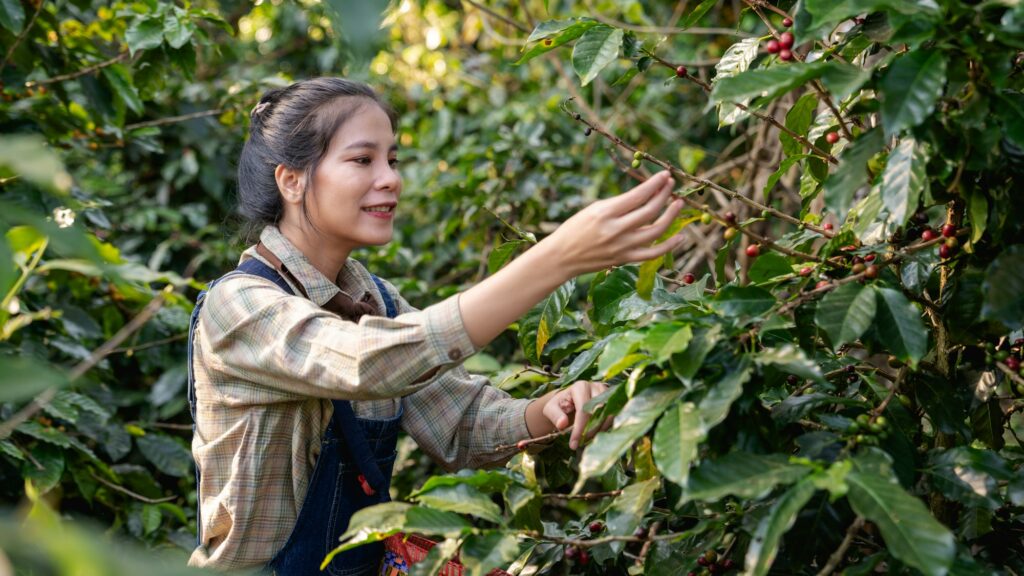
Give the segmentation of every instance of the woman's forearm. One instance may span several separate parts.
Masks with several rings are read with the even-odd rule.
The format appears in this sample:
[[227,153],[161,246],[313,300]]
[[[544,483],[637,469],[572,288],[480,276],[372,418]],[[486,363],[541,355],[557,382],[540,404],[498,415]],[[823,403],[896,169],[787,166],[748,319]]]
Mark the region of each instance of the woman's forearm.
[[482,348],[562,284],[575,276],[575,272],[563,263],[552,250],[557,250],[549,243],[540,242],[493,275],[461,294],[459,301],[462,318],[467,333],[475,346]]

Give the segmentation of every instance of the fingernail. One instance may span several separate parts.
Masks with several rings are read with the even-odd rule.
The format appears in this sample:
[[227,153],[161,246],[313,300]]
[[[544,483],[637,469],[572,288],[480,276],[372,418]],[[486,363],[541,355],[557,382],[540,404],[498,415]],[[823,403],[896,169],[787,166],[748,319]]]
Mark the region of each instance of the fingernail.
[[576,450],[578,446],[578,442],[574,440],[570,441],[570,448],[574,450]]

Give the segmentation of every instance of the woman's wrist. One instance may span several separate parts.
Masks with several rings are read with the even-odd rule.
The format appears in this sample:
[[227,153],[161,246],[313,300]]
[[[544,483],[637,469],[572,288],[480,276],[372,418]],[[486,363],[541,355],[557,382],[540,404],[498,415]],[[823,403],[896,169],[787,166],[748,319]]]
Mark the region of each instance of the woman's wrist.
[[557,428],[543,413],[544,404],[558,391],[556,390],[532,401],[527,406],[525,412],[525,417],[527,428],[531,438],[536,438],[556,432]]

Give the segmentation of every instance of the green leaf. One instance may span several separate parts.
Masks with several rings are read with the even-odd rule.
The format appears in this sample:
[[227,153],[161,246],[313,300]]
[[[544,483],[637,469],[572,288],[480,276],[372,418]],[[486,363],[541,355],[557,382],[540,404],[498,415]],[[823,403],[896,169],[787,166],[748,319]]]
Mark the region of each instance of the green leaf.
[[1024,245],[1017,244],[1008,247],[990,264],[986,270],[983,286],[984,301],[981,312],[982,318],[999,321],[1012,330],[1024,328]]
[[467,484],[459,484],[452,486],[439,486],[428,491],[421,491],[414,497],[420,504],[440,510],[465,514],[469,514],[488,521],[501,524],[502,520],[501,509],[486,494]]
[[780,346],[764,349],[753,358],[758,365],[771,365],[786,373],[795,375],[805,379],[811,379],[821,383],[826,382],[819,365],[807,357],[803,350],[792,344],[787,343]]
[[598,362],[597,379],[608,380],[631,366],[646,359],[646,355],[633,353],[639,346],[644,337],[642,333],[637,332],[617,333],[615,338],[611,339],[605,348]]
[[629,426],[616,428],[612,430],[599,433],[585,448],[579,464],[579,476],[573,490],[573,494],[578,493],[588,479],[605,473],[626,451],[637,439],[646,433],[650,426],[650,422]]
[[[755,37],[742,40],[729,47],[715,66],[716,72],[713,82],[716,83],[723,79],[737,75],[747,70],[758,54],[761,40]],[[719,127],[733,124],[748,116],[748,113],[743,111],[731,103],[724,103],[719,106]],[[748,102],[739,102],[743,105]]]
[[[802,96],[788,111],[785,120],[785,127],[802,136],[806,136],[814,118],[814,113],[818,105],[817,95],[811,91]],[[780,138],[785,155],[789,157],[804,153],[803,145],[784,132],[780,131]]]
[[40,444],[31,450],[32,459],[22,461],[22,476],[33,484],[36,490],[41,494],[47,493],[59,484],[65,468],[65,460],[64,453],[59,447],[48,444]]
[[858,465],[859,457],[854,460],[855,469],[849,473],[846,480],[849,486],[848,499],[855,512],[877,525],[890,553],[896,558],[928,575],[945,575],[953,560],[956,548],[952,533],[934,518],[921,500],[907,493],[899,484],[891,473],[883,475],[874,470],[862,470]]
[[820,38],[830,29],[842,21],[862,14],[880,11],[918,16],[922,21],[935,20],[940,14],[937,4],[932,0],[847,0],[843,1],[829,0],[804,0],[804,6],[807,12],[812,17],[806,29],[812,33],[813,38]]
[[148,504],[144,504],[141,509],[141,517],[144,534],[147,535],[151,534],[159,528],[162,520],[162,514],[160,508],[154,505]]
[[901,227],[916,210],[922,193],[927,194],[928,181],[925,169],[929,159],[927,148],[910,137],[903,139],[890,155],[882,176],[881,191],[883,203],[889,213],[890,222]]
[[[645,481],[633,483],[623,489],[613,502],[606,516],[607,527],[609,535],[622,536],[632,535],[643,519],[644,515],[651,509],[654,494],[660,486],[660,481],[656,478],[652,478]],[[612,549],[614,553],[619,554],[625,546],[624,541],[612,542]]]
[[32,397],[49,388],[63,388],[69,384],[67,377],[64,373],[55,370],[50,366],[39,362],[29,357],[6,357],[0,358],[0,402],[18,402]]
[[541,358],[545,346],[554,332],[564,313],[565,308],[575,289],[575,280],[572,279],[560,286],[541,303],[541,312],[537,329],[536,344],[536,357]]
[[188,476],[191,472],[192,458],[190,451],[181,446],[176,440],[170,437],[150,432],[143,436],[136,438],[136,443],[143,455],[162,472],[171,476],[182,477]]
[[139,114],[143,112],[144,106],[135,87],[131,76],[128,70],[124,65],[116,64],[107,67],[103,69],[103,75],[115,93],[134,113]]
[[881,113],[886,136],[891,136],[905,129],[915,127],[926,119],[934,109],[935,104],[942,95],[946,77],[947,62],[944,54],[937,50],[918,49],[910,51],[894,61],[880,83],[880,94],[882,101]]
[[719,0],[704,0],[690,12],[679,26],[682,30],[688,29],[696,24]]
[[990,399],[989,401],[978,404],[976,408],[972,410],[970,418],[973,438],[996,450],[1002,449],[1004,445],[1003,435],[1004,431],[1004,416],[998,400]]
[[519,549],[516,537],[512,534],[495,531],[488,531],[481,534],[471,534],[466,537],[461,549],[461,559],[466,571],[466,576],[484,576],[496,568],[505,568],[518,554]]
[[420,489],[412,493],[410,498],[442,486],[454,486],[465,484],[486,492],[500,492],[515,481],[505,470],[464,470],[457,473],[430,477]]
[[488,274],[492,275],[504,266],[507,262],[511,260],[513,256],[520,246],[526,243],[524,240],[514,240],[516,241],[505,242],[493,250],[488,256]]
[[14,429],[18,432],[32,437],[49,444],[63,448],[69,448],[71,444],[69,437],[63,432],[55,428],[44,426],[37,421],[31,420],[20,424]]
[[782,536],[792,527],[800,511],[807,503],[816,491],[814,483],[809,479],[802,479],[778,498],[759,523],[747,550],[745,558],[746,574],[762,576],[768,573],[775,559]]
[[681,486],[686,485],[691,464],[697,457],[699,443],[705,438],[704,427],[701,421],[702,414],[697,412],[693,403],[685,402],[674,406],[667,411],[658,423],[655,429],[653,447],[654,458],[658,469],[667,479]]
[[876,313],[876,297],[872,288],[858,283],[846,283],[825,295],[816,308],[815,323],[828,335],[834,350],[838,350],[843,344],[856,341],[871,325]]
[[[792,166],[805,159],[812,156],[808,154],[801,154],[797,153],[794,155],[787,156],[780,164],[778,169],[770,175],[763,189],[764,198],[767,200],[771,192],[780,179],[792,168]],[[800,147],[796,152],[802,151],[802,146],[783,132],[781,136]],[[760,256],[758,260],[762,259],[765,256]],[[785,149],[785,140],[783,140]]]
[[601,354],[608,343],[613,340],[613,336],[609,336],[597,342],[592,346],[575,357],[569,367],[564,370],[562,376],[552,382],[552,386],[562,386],[576,381],[589,369]]
[[889,288],[876,288],[877,296],[877,312],[876,323],[882,342],[889,346],[889,352],[914,367],[927,351],[928,331],[921,317],[921,312],[899,291]]
[[175,49],[181,48],[192,38],[193,30],[191,22],[189,21],[185,12],[180,7],[174,7],[174,9],[168,11],[164,18],[164,26],[163,31],[164,37],[169,45]]
[[683,390],[671,383],[660,383],[646,388],[629,400],[615,418],[615,424],[617,428],[639,425],[649,426],[682,395]]
[[754,499],[763,497],[779,484],[790,484],[807,475],[811,471],[807,466],[791,464],[786,456],[776,454],[764,455],[735,451],[715,460],[706,461],[692,471],[687,484],[684,489],[680,503],[695,501],[713,502],[729,495]]
[[650,352],[656,363],[661,364],[670,359],[672,355],[686,349],[693,337],[691,326],[678,323],[660,323],[649,327],[641,344],[642,348]]
[[712,303],[712,307],[725,317],[746,316],[757,316],[769,310],[776,302],[775,298],[771,293],[764,289],[752,286],[746,286],[742,287],[731,285],[720,290]]
[[[640,297],[644,299],[649,299],[656,282],[657,273],[662,267],[668,255],[664,255],[643,262],[639,268],[636,290]],[[700,219],[700,214],[693,215],[697,211],[689,211],[686,216],[680,215],[660,236],[653,244],[659,244],[676,235],[688,225]]]
[[606,276],[592,291],[593,311],[595,320],[602,325],[609,325],[613,323],[622,303],[635,293],[635,287],[638,277],[634,267],[619,267]]
[[41,136],[33,135],[2,135],[0,139],[0,164],[9,167],[14,173],[47,190],[63,194],[69,191],[72,180],[60,158]]
[[709,99],[714,103],[744,101],[760,97],[758,103],[765,104],[813,80],[827,76],[828,80],[838,93],[837,98],[841,99],[844,92],[849,93],[854,87],[858,87],[868,79],[868,73],[862,68],[832,61],[826,62],[819,61],[811,63],[796,62],[792,64],[764,69],[749,70],[735,76],[724,78],[716,82]]
[[409,576],[434,576],[440,573],[449,561],[453,559],[457,552],[461,541],[453,539],[447,539],[438,543],[432,547],[424,559],[410,566],[408,571]]
[[0,25],[15,34],[20,34],[24,26],[25,18],[25,14],[20,0],[0,0]]
[[858,138],[844,153],[841,158],[839,167],[825,180],[824,185],[826,207],[835,214],[840,221],[844,220],[851,206],[855,192],[870,181],[867,166],[868,160],[883,148],[884,143],[881,130],[872,129]]
[[987,198],[983,191],[976,189],[971,193],[968,209],[968,213],[971,226],[971,242],[977,243],[982,237],[987,227],[989,207],[989,203]]
[[618,55],[623,43],[623,30],[605,25],[598,25],[586,31],[575,44],[572,54],[572,64],[581,81],[582,86],[589,84],[605,67],[614,62]]
[[[321,565],[321,571],[327,566],[335,555],[363,544],[380,541],[402,530],[406,524],[407,513],[415,507],[405,502],[396,502],[392,501],[362,508],[356,511],[351,518],[347,529],[339,538],[342,544],[329,553]],[[457,515],[450,514],[460,519]]]
[[707,383],[708,390],[704,398],[700,401],[699,408],[700,419],[704,430],[710,430],[726,419],[733,402],[741,396],[743,391],[743,385],[750,379],[752,372],[749,363],[746,359],[742,359],[737,365],[731,366],[729,371],[716,383]]
[[793,271],[792,266],[789,261],[785,256],[773,252],[769,252],[758,257],[752,263],[748,272],[748,276],[751,282],[758,284],[768,282],[780,276],[791,274]]
[[685,382],[694,377],[701,367],[706,356],[722,338],[722,327],[718,323],[708,328],[699,328],[694,332],[694,337],[684,352],[673,356],[671,362],[672,369],[676,376]]
[[[539,55],[550,51],[560,46],[577,39],[590,29],[600,25],[598,21],[588,18],[546,21],[539,24],[527,40],[527,44],[534,42],[538,42],[521,56],[513,65],[520,65],[534,58]],[[550,44],[542,41],[546,39],[550,39]]]
[[125,39],[128,45],[131,55],[141,50],[147,50],[155,48],[162,44],[164,36],[164,22],[158,17],[140,17],[131,24],[126,32]]
[[472,529],[472,525],[458,514],[429,507],[419,506],[407,509],[404,530],[414,533],[435,536],[454,537],[464,534]]

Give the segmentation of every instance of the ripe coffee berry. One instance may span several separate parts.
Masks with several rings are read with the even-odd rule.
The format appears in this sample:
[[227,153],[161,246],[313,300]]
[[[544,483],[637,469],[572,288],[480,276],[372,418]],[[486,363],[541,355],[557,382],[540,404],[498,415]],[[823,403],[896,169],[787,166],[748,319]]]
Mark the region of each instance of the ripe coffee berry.
[[736,215],[730,211],[725,213],[723,217],[727,224],[732,225],[736,224]]
[[940,258],[945,259],[950,258],[953,254],[954,250],[945,244],[940,244],[938,251]]
[[1005,363],[1010,370],[1017,371],[1019,370],[1021,365],[1020,360],[1014,357],[1010,357],[1005,360]]
[[834,227],[832,223],[826,223],[821,227],[826,231],[831,231],[835,228]]
[[746,247],[746,252],[747,256],[753,258],[759,256],[760,252],[760,246],[757,244],[753,244]]
[[772,54],[776,54],[780,52],[781,46],[777,40],[771,38],[766,44],[766,49],[768,53]]
[[578,557],[580,553],[580,549],[575,546],[569,546],[565,551],[565,557],[570,560]]
[[799,275],[802,277],[806,277],[810,275],[813,271],[814,270],[810,267],[805,267],[800,270]]
[[695,275],[692,273],[685,273],[682,279],[683,283],[687,285],[692,284],[695,280]]
[[785,17],[782,22],[782,25],[787,28],[792,27],[793,24],[793,20],[789,17]]
[[788,48],[784,48],[780,50],[780,51],[778,56],[780,60],[785,61],[789,61],[793,59],[792,52]]
[[526,449],[528,445],[528,443],[526,440],[522,440],[517,443],[517,450],[522,451]]
[[815,285],[815,289],[819,289],[830,285],[830,282],[827,280],[821,280]]
[[791,385],[795,385],[799,382],[799,378],[795,375],[792,375],[792,374],[787,376],[787,383]]
[[688,72],[687,68],[683,65],[679,65],[675,70],[675,73],[677,77],[682,78],[686,76]]
[[929,228],[924,230],[921,235],[922,241],[929,241],[933,240],[938,237],[935,232]]
[[826,134],[826,141],[831,144],[835,144],[840,140],[840,136],[838,132],[833,131]]
[[599,521],[595,521],[590,523],[589,528],[591,532],[600,532],[604,527],[603,522]]
[[581,549],[579,552],[578,559],[579,563],[584,566],[589,563],[589,553],[585,550]]
[[789,49],[793,48],[794,40],[794,35],[790,32],[787,31],[782,33],[779,37],[779,42],[782,48]]
[[873,279],[877,278],[879,273],[879,269],[877,265],[872,265],[867,266],[864,272],[865,277],[869,279]]
[[864,259],[867,262],[872,262],[876,259],[876,254],[872,253],[865,256]]
[[709,562],[703,557],[705,556],[702,556],[698,557],[697,562],[700,566],[708,566]]
[[955,236],[957,230],[955,225],[947,223],[948,224],[943,225],[941,230],[942,236],[949,238]]

